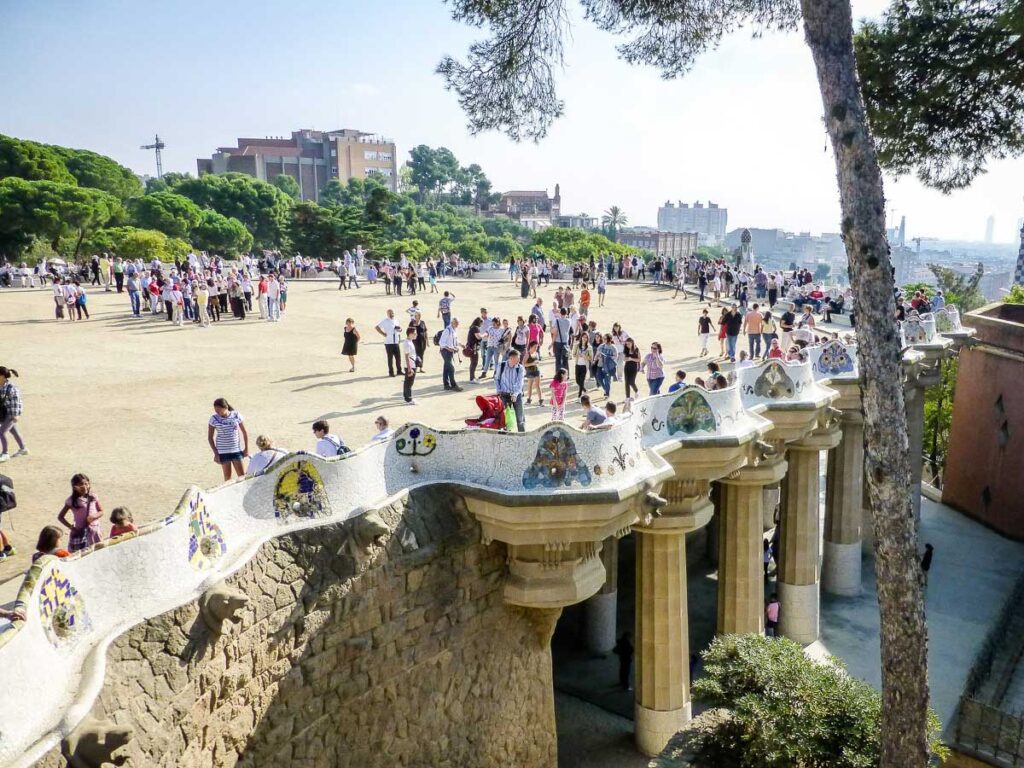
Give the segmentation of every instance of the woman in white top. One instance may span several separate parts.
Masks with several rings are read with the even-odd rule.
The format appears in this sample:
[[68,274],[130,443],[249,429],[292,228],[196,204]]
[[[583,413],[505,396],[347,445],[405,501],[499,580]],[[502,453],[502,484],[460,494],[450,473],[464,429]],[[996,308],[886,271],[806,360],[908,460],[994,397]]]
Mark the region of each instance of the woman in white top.
[[256,438],[256,445],[260,450],[250,458],[248,466],[247,474],[251,475],[255,475],[266,470],[281,458],[288,454],[284,450],[274,447],[271,438],[262,434]]

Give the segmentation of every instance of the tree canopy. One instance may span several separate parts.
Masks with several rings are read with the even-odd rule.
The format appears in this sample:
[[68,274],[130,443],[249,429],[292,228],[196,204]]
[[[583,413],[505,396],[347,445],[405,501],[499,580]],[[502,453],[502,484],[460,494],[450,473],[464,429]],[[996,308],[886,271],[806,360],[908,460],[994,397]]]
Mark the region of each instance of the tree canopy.
[[184,177],[172,187],[172,191],[188,198],[201,207],[213,209],[224,216],[236,218],[249,230],[256,248],[280,248],[286,245],[286,231],[292,199],[275,186],[240,173],[207,174],[197,178]]
[[279,174],[272,179],[271,183],[285,194],[294,200],[298,201],[301,197],[301,191],[297,180],[293,177],[287,174]]
[[158,230],[171,237],[186,238],[199,223],[202,217],[202,209],[187,197],[171,192],[157,192],[142,196],[132,202],[130,208],[135,225],[142,228]]

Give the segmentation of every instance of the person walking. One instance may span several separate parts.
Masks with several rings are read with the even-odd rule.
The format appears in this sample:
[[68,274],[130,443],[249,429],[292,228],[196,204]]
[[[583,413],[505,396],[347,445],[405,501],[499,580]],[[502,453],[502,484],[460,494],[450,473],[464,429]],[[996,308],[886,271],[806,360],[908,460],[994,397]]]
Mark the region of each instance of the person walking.
[[[525,371],[520,359],[518,351],[512,350],[506,362],[500,365],[498,374],[495,378],[496,392],[501,399],[504,405],[512,407],[515,413],[517,432],[525,432],[525,419],[523,407],[523,385],[525,377]],[[506,431],[510,426],[506,424]]]
[[572,330],[567,308],[562,306],[552,324],[553,351],[556,371],[562,369],[568,369],[569,348],[571,340]]
[[703,309],[701,315],[698,319],[698,335],[700,339],[701,349],[699,357],[707,356],[708,352],[708,340],[715,324],[709,315],[708,309]]
[[141,317],[141,308],[139,280],[134,273],[128,277],[126,285],[130,301],[131,310],[134,317]]
[[458,318],[451,318],[443,329],[439,341],[440,352],[443,362],[442,378],[444,390],[462,391],[461,387],[456,384],[455,377],[455,369],[453,360],[459,353],[459,345],[457,333],[459,325]]
[[649,390],[649,394],[652,396],[660,394],[660,388],[664,380],[664,364],[663,351],[659,342],[653,342],[650,351],[644,358],[641,364],[641,371],[645,372],[647,379]]
[[597,382],[604,392],[606,398],[610,396],[611,382],[616,370],[618,352],[612,341],[612,334],[605,334],[602,343],[597,347],[595,359]]
[[[17,423],[23,412],[23,405],[19,388],[10,380],[19,376],[17,370],[0,365],[0,462],[5,462],[10,459],[28,455],[28,451],[17,427]],[[7,438],[8,432],[13,437],[20,449],[11,456],[8,451],[9,446]]]
[[773,592],[770,597],[765,609],[765,633],[767,637],[776,637],[778,629],[781,607],[777,593]]
[[622,353],[624,364],[625,399],[638,395],[638,389],[636,385],[636,381],[641,363],[640,352],[634,340],[630,337],[624,341]]
[[384,338],[384,344],[390,378],[403,373],[402,360],[400,348],[402,343],[402,331],[400,325],[394,320],[394,311],[390,308],[386,310],[386,317],[375,326],[375,330]]
[[763,354],[767,354],[767,347],[762,351],[762,336],[764,324],[764,320],[759,310],[759,304],[754,303],[743,319],[743,332],[747,334],[748,340],[748,350],[751,361],[755,360]]
[[428,333],[426,324],[422,319],[421,313],[417,311],[413,313],[408,328],[412,329],[416,332],[415,343],[418,360],[418,370],[422,373],[424,359],[427,346]]
[[417,368],[420,362],[416,344],[417,331],[415,327],[410,326],[406,331],[406,338],[402,345],[404,369],[403,390],[403,397],[406,405],[415,405],[416,401],[412,398],[412,389],[416,376]]
[[549,384],[549,388],[551,392],[551,421],[564,421],[565,417],[565,402],[568,385],[568,373],[565,367],[557,370],[554,377]]
[[603,308],[604,304],[607,288],[607,278],[603,272],[598,276],[596,289],[598,293],[598,306]]
[[449,326],[451,319],[451,306],[455,298],[455,295],[446,290],[439,302],[437,317],[442,319],[444,329]]
[[726,342],[728,357],[731,362],[735,362],[736,356],[738,337],[741,331],[743,324],[743,319],[740,313],[737,309],[728,310],[725,320],[726,334]]
[[539,353],[539,344],[535,343],[530,343],[525,358],[521,357],[525,369],[526,387],[526,405],[532,404],[532,397],[535,390],[539,401],[539,405],[543,406],[544,402],[540,378],[540,373],[539,364],[540,360]]
[[578,389],[578,398],[582,398],[586,393],[586,382],[593,360],[593,351],[588,332],[582,328],[577,335],[572,352],[575,365],[575,379]]
[[355,361],[358,350],[358,343],[361,337],[353,318],[347,318],[345,322],[345,327],[343,332],[344,340],[343,344],[342,355],[348,357],[350,364],[350,372],[356,372]]

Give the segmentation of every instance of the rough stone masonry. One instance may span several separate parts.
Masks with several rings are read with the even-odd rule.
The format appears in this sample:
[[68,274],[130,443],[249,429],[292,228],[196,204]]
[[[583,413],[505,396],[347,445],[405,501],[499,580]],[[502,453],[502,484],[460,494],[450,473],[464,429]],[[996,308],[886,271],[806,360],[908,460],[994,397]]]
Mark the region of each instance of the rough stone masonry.
[[[389,530],[365,553],[352,545],[353,521],[288,534],[264,544],[253,559],[226,582],[251,598],[239,622],[218,639],[206,627],[196,602],[156,617],[118,637],[108,651],[106,682],[93,713],[136,728],[129,750],[130,765],[190,768],[233,766],[318,767],[324,766],[553,767],[557,761],[550,648],[539,640],[527,612],[503,602],[504,545],[481,545],[479,529],[458,495],[433,487],[379,511]],[[56,749],[39,764],[47,768],[64,764]]]

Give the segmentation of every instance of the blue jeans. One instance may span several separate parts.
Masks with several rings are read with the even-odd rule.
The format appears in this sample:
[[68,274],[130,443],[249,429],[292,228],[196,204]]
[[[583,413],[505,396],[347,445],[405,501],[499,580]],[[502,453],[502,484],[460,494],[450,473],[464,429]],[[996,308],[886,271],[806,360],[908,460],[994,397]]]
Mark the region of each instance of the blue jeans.
[[484,349],[484,362],[481,373],[481,376],[485,375],[493,364],[496,371],[497,367],[497,347],[487,345]]
[[612,380],[612,374],[604,369],[605,368],[599,366],[596,370],[596,378],[599,385],[603,390],[606,397],[610,396],[610,392]]
[[738,337],[737,335],[727,335],[727,354],[731,359],[735,359],[736,355],[736,349]]
[[445,328],[449,327],[450,323],[451,317],[450,313],[442,313],[443,327]]
[[763,353],[766,357],[771,347],[771,340],[777,336],[775,333],[762,333],[763,349]]
[[140,296],[139,291],[129,291],[129,296],[133,315],[138,316],[140,315]]
[[450,350],[446,349],[442,349],[440,353],[443,360],[443,367],[442,378],[445,389],[453,388],[456,386],[455,377],[455,368],[453,362],[453,357],[454,353]]
[[656,378],[648,378],[649,389],[649,393],[651,396],[660,394],[660,388],[664,380],[664,376]]
[[748,342],[749,352],[751,359],[760,356],[761,352],[761,340],[762,334],[758,333],[748,333]]

